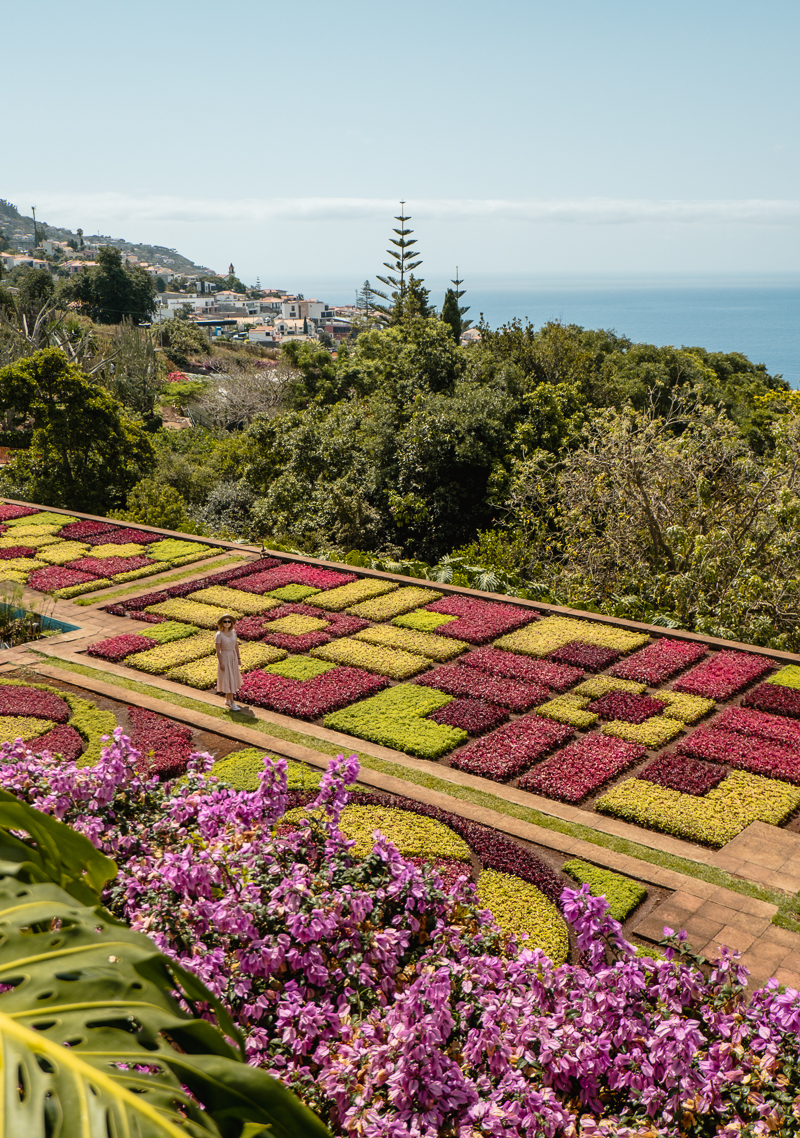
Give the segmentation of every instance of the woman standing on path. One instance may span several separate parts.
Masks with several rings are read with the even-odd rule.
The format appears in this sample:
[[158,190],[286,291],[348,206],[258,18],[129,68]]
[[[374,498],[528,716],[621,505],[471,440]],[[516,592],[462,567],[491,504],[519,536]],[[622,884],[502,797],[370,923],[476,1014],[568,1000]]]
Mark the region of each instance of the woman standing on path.
[[216,689],[219,694],[224,694],[227,708],[232,711],[241,711],[240,707],[234,702],[234,698],[242,683],[240,656],[234,618],[226,613],[218,622],[218,631],[215,637],[215,647],[218,664]]

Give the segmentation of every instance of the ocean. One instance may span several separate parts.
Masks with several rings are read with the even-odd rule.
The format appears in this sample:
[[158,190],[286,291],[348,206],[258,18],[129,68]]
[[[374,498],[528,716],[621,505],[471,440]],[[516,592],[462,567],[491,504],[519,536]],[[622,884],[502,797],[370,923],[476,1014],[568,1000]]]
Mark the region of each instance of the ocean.
[[[550,320],[612,330],[636,342],[703,347],[710,351],[741,352],[755,363],[763,363],[771,375],[781,374],[794,387],[800,386],[800,273],[777,276],[633,277],[478,277],[465,280],[466,294],[461,303],[470,305],[469,317],[477,323],[481,312],[490,326],[495,328],[514,318],[528,319],[537,327]],[[315,295],[331,304],[352,303],[358,284],[338,280],[307,282],[305,295]],[[432,299],[440,308],[447,282],[427,280]]]

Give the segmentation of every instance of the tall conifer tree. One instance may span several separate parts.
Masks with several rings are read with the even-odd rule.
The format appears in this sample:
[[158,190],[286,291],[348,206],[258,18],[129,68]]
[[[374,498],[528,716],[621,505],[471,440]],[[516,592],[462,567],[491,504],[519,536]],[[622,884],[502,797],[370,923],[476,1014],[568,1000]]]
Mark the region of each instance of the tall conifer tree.
[[407,313],[407,300],[409,291],[413,284],[415,296],[414,315],[428,315],[427,311],[419,312],[420,290],[426,294],[423,300],[427,301],[427,290],[421,289],[422,281],[412,275],[414,271],[422,262],[417,249],[413,249],[418,240],[410,236],[414,231],[405,225],[411,218],[404,213],[405,201],[401,201],[401,214],[394,219],[400,223],[400,227],[393,230],[395,237],[390,239],[390,246],[394,247],[387,250],[390,261],[383,264],[389,273],[385,276],[378,275],[377,279],[389,289],[391,293],[373,290],[373,296],[380,298],[387,303],[381,305],[373,302],[373,308],[380,313],[385,323],[396,323],[413,313]]

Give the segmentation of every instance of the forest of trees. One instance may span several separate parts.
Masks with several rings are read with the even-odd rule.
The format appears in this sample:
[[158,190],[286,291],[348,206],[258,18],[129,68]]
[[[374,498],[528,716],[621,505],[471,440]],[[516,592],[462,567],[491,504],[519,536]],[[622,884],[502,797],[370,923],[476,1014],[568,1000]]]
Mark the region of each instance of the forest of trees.
[[[439,317],[407,263],[418,264],[402,214],[381,317],[333,355],[315,342],[291,342],[280,355],[244,346],[211,346],[198,329],[178,319],[152,330],[101,323],[115,303],[110,294],[71,294],[71,307],[34,275],[0,290],[0,402],[7,432],[22,427],[32,441],[0,475],[2,494],[194,532],[247,539],[563,604],[780,648],[800,649],[800,394],[740,354],[638,344],[614,333],[551,322],[538,329],[516,321],[496,330],[481,325],[481,340],[464,347],[459,341],[462,283],[457,277]],[[159,429],[159,406],[191,404],[201,425],[180,432]],[[185,383],[166,382],[180,368],[191,373]]]

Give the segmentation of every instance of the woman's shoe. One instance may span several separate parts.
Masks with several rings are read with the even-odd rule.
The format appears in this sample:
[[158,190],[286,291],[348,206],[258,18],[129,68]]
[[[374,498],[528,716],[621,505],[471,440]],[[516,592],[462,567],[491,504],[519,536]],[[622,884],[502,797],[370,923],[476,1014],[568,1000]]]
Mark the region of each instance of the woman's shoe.
[[229,706],[229,710],[236,712],[240,712],[242,709],[239,705],[234,702]]

